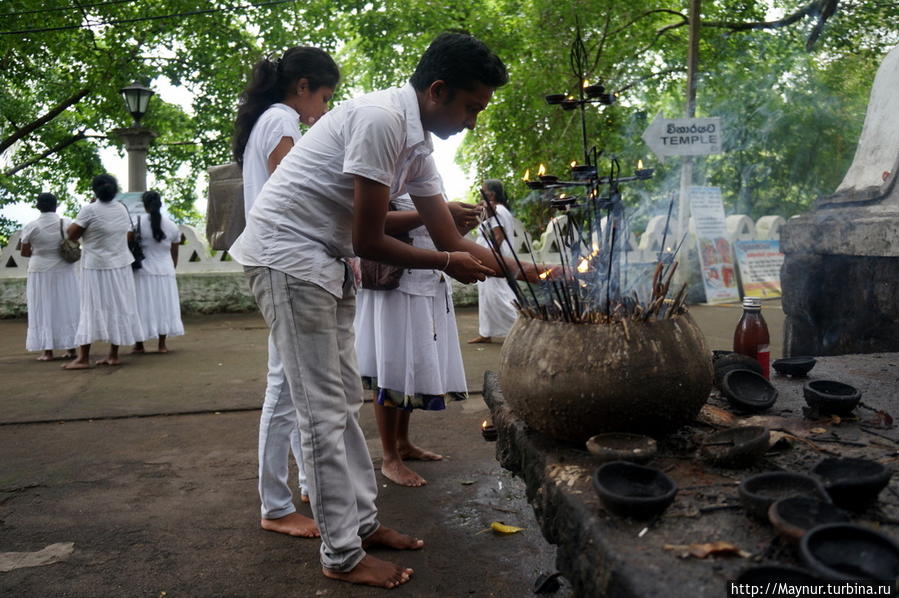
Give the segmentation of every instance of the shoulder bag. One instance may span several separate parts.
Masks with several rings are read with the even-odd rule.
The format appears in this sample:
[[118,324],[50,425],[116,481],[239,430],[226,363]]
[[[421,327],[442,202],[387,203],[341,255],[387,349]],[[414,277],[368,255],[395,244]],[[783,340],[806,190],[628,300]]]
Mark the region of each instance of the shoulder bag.
[[[140,216],[138,216],[137,222],[137,226],[135,227],[132,220],[132,230],[133,234],[131,238],[128,242],[129,249],[134,259],[131,265],[133,270],[137,270],[142,268],[142,262],[145,256],[141,244],[142,237],[140,230]],[[129,222],[131,217],[129,211]]]
[[[370,260],[360,257],[361,285],[363,289],[379,291],[385,291],[394,290],[398,287],[405,268],[398,266],[390,265]],[[389,235],[408,244],[412,244],[412,238],[407,234],[400,235]],[[390,208],[391,212],[396,209],[391,201]]]
[[69,263],[77,262],[81,256],[81,249],[80,244],[76,241],[72,241],[67,238],[63,230],[63,222],[61,218],[59,222],[60,228],[61,241],[59,247],[59,253],[63,260]]

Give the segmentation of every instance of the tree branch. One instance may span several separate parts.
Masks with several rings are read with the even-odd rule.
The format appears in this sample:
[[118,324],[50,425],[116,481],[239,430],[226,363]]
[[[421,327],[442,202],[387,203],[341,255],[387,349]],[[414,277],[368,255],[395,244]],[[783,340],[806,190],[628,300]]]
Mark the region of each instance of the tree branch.
[[678,72],[682,72],[686,69],[682,67],[673,67],[668,69],[665,69],[656,73],[653,73],[648,76],[639,78],[624,86],[616,89],[615,94],[617,95],[631,88],[640,83],[665,75]]
[[6,171],[4,175],[8,177],[13,175],[22,170],[33,165],[47,157],[87,137],[84,131],[82,131],[64,140],[55,146],[45,151],[34,158],[12,168]]
[[90,92],[90,88],[85,88],[76,92],[41,117],[18,129],[5,139],[0,142],[0,155],[16,142],[52,120],[68,108],[78,102]]

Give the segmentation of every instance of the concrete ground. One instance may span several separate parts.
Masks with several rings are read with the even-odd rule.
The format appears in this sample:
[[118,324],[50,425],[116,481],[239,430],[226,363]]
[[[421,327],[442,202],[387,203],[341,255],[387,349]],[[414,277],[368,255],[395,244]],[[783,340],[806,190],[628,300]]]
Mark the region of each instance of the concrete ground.
[[[337,597],[381,595],[383,590],[360,588],[324,579],[318,566],[318,541],[292,538],[260,530],[258,523],[256,436],[265,372],[266,329],[260,317],[253,313],[186,317],[187,336],[170,340],[171,354],[125,355],[125,365],[74,372],[60,370],[61,361],[42,363],[24,350],[25,321],[0,319],[0,595],[21,597],[76,596],[218,597],[331,596]],[[425,539],[426,549],[413,553],[376,552],[416,570],[412,581],[391,593],[398,596],[491,596],[516,598],[530,594],[537,575],[554,570],[555,549],[543,539],[524,496],[523,484],[498,466],[493,445],[482,440],[479,426],[488,413],[480,393],[485,369],[498,369],[500,345],[465,345],[477,332],[477,308],[461,308],[457,312],[471,398],[438,413],[416,413],[413,419],[413,440],[447,456],[446,461],[413,465],[430,483],[422,488],[400,488],[379,476],[381,521]],[[729,348],[740,310],[739,306],[701,306],[691,309],[714,349]],[[766,302],[764,310],[772,336],[772,357],[779,357],[782,320],[779,303]],[[380,448],[371,407],[364,407],[361,419],[376,469],[380,460]],[[486,530],[494,520],[526,528],[520,533],[502,537]],[[58,562],[37,566],[22,566],[44,549],[57,553]],[[96,357],[102,356],[106,345],[95,346]],[[565,585],[555,596],[570,596]]]

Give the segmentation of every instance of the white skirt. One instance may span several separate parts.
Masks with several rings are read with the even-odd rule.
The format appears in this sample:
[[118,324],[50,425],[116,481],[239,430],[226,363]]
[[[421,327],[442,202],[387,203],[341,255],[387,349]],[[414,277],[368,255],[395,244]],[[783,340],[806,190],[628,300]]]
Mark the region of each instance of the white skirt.
[[26,282],[26,300],[28,319],[26,342],[26,351],[60,350],[71,349],[78,345],[75,340],[79,320],[80,294],[78,272],[76,265],[65,263],[49,270],[37,272],[28,272]]
[[[355,320],[356,346],[360,376],[371,379],[378,388],[392,391],[394,406],[432,408],[428,406],[428,398],[447,394],[466,395],[467,388],[451,295],[443,292],[434,297],[413,295],[398,291],[373,291],[361,289],[358,293]],[[398,406],[397,399],[404,404]]]
[[514,305],[515,295],[505,279],[496,277],[489,277],[484,281],[477,282],[478,293],[479,335],[485,337],[505,337],[508,333],[517,318],[517,310]]
[[130,345],[145,338],[137,308],[133,271],[131,265],[110,269],[82,269],[81,305],[80,316],[75,340],[77,345],[84,345],[99,341],[117,345]]
[[142,340],[155,338],[160,335],[173,336],[184,335],[184,330],[180,310],[180,303],[176,279],[175,275],[158,275],[146,274],[141,269],[134,271],[135,288],[138,310],[145,336]]

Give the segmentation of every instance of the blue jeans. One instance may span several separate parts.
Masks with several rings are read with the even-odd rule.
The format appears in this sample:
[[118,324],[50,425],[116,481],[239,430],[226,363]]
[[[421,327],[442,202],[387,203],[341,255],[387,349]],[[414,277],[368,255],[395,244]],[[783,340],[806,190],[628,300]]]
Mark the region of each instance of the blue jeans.
[[363,392],[355,355],[353,323],[355,304],[352,274],[346,276],[342,298],[337,298],[320,287],[266,267],[250,267],[245,269],[252,290],[281,358],[299,424],[303,458],[307,474],[312,512],[321,533],[321,563],[328,570],[343,572],[353,569],[365,555],[361,542],[379,528],[376,509],[377,483],[365,438],[358,421],[358,415],[363,402]]

